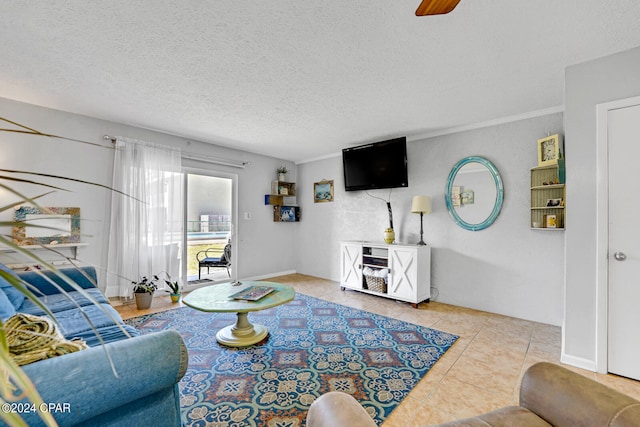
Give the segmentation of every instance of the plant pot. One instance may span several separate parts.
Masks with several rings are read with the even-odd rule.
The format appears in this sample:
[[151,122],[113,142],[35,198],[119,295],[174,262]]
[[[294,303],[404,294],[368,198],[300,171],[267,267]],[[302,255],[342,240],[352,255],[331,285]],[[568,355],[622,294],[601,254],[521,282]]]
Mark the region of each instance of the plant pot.
[[177,303],[179,301],[181,294],[179,293],[174,293],[170,294],[171,301],[174,303]]
[[146,293],[135,293],[136,304],[138,309],[140,310],[149,309],[151,305],[153,297],[153,294],[148,293],[144,292]]
[[284,173],[279,173],[278,176],[279,181],[286,181],[286,177]]

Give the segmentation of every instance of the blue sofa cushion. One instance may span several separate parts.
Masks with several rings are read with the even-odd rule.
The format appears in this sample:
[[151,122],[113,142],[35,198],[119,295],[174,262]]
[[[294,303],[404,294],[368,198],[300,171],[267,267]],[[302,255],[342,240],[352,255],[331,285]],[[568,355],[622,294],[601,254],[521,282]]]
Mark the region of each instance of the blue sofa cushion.
[[[68,292],[77,290],[68,283],[55,272],[46,270],[40,271],[25,271],[19,273],[19,277],[30,284],[37,289],[37,296],[48,295],[61,293],[60,288]],[[94,266],[85,266],[79,269],[75,268],[63,268],[58,271],[67,276],[75,285],[85,289],[97,288],[97,275]]]
[[[140,333],[135,329],[122,323],[119,315],[115,309],[108,304],[100,304],[100,306],[91,305],[79,308],[62,311],[54,312],[56,318],[60,326],[60,332],[68,339],[79,338],[84,340],[89,347],[101,344],[93,329],[96,329],[105,343],[122,339],[127,337],[123,329],[127,331],[132,336],[136,336]],[[86,319],[90,319],[91,323]]]
[[[108,300],[96,286],[97,280],[95,267],[85,266],[80,268],[64,268],[60,271],[78,286],[83,288],[82,293],[61,278],[54,272],[46,270],[38,271],[24,271],[17,274],[21,279],[29,283],[38,298],[53,314],[61,332],[66,339],[80,338],[84,340],[90,347],[141,334],[134,328],[124,324],[120,316],[114,308],[109,304]],[[47,316],[40,307],[27,298],[15,311],[41,316]],[[94,328],[103,340],[97,338]]]
[[[135,337],[140,335],[140,332],[132,326],[124,324],[120,324],[116,325],[103,327],[98,330],[100,338],[92,331],[86,331],[81,334],[81,337],[89,347],[95,347],[99,346],[103,343],[109,343],[119,341],[131,337]],[[126,333],[122,331],[126,331]]]
[[[21,306],[26,297],[19,291],[12,286],[5,278],[0,275],[0,288],[6,295],[13,306],[16,309]],[[12,270],[4,265],[0,263],[0,270],[1,270],[13,276],[18,280],[18,275]]]
[[12,304],[7,296],[4,291],[0,288],[0,318],[5,321],[16,313],[15,308]]
[[[39,298],[42,303],[54,313],[61,311],[69,310],[94,304],[95,303],[82,295],[77,291],[72,291],[65,294],[52,294],[43,296]],[[44,311],[30,300],[26,299],[23,303],[17,310],[18,312],[31,314],[40,316],[45,315]],[[102,292],[96,288],[84,290],[96,301],[101,304],[108,304],[108,301]]]

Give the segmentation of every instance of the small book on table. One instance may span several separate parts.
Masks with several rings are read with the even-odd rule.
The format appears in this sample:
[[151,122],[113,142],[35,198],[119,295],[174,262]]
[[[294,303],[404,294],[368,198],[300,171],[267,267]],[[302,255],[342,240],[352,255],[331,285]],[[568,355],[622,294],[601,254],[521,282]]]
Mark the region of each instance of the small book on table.
[[256,301],[264,297],[269,294],[275,290],[275,288],[268,286],[250,286],[245,289],[230,296],[231,299],[252,301]]

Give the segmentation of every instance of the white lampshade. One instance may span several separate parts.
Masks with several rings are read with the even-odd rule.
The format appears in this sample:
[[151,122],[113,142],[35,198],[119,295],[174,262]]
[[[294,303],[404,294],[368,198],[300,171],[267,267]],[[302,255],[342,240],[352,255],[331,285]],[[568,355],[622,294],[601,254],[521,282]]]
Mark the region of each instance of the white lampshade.
[[419,213],[428,214],[432,212],[431,203],[431,196],[414,196],[413,198],[411,212],[414,213]]

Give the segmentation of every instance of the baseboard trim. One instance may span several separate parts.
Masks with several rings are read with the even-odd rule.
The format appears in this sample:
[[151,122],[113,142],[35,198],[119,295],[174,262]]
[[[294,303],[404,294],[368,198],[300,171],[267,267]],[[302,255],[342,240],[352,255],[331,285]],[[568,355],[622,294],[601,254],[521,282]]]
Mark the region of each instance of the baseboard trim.
[[568,365],[594,372],[597,372],[597,367],[595,361],[565,354],[561,354],[561,362]]
[[293,274],[297,273],[297,271],[295,270],[287,270],[289,271],[276,272],[264,275],[255,276],[243,278],[238,280],[262,280],[275,277]]

